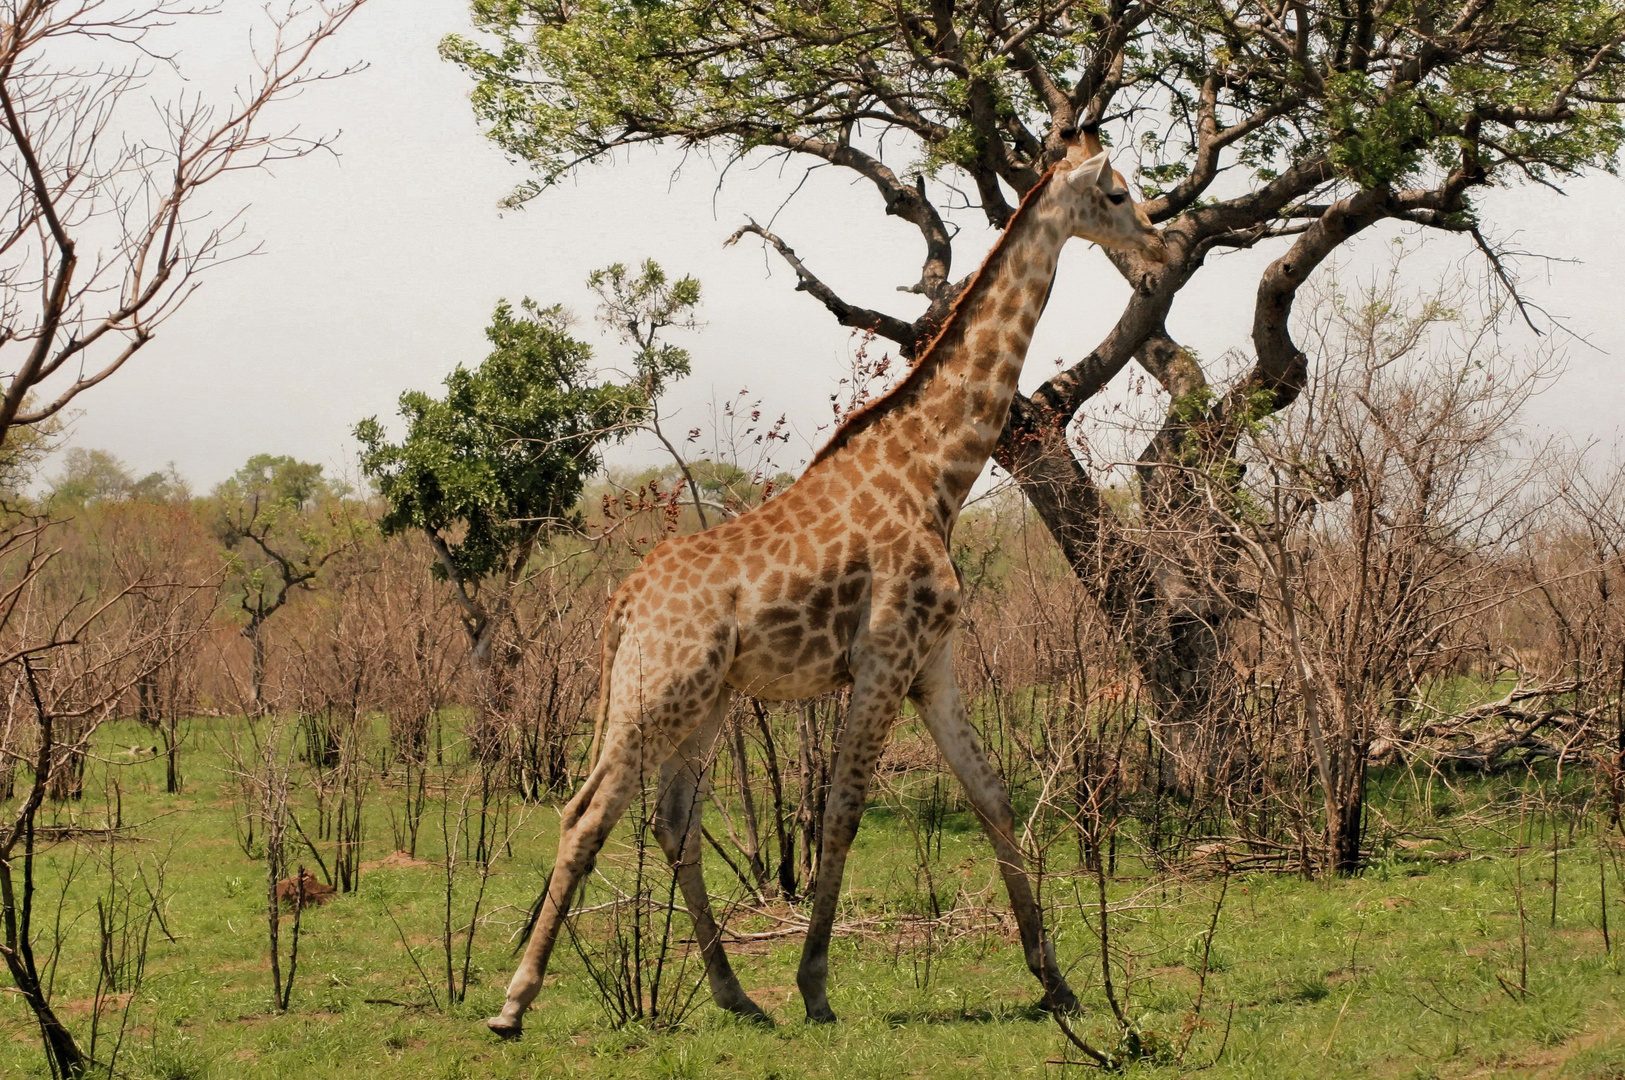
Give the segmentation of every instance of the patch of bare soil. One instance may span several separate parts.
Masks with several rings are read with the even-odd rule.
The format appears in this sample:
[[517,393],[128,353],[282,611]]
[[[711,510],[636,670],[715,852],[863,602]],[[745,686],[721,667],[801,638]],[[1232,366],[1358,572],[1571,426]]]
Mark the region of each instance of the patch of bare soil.
[[431,869],[436,868],[438,864],[428,861],[416,858],[403,851],[397,850],[382,859],[362,863],[360,869],[365,872],[381,869]]
[[943,759],[934,741],[924,736],[909,736],[892,740],[885,748],[876,770],[883,773],[916,771],[936,771],[943,767]]
[[[1515,1059],[1477,1064],[1468,1071],[1457,1075],[1464,1078],[1481,1077],[1519,1077],[1531,1080],[1549,1080],[1565,1074],[1565,1067],[1576,1056],[1599,1045],[1625,1040],[1625,1017],[1611,1011],[1604,1020],[1591,1029],[1550,1048],[1533,1048],[1518,1055]],[[1620,1074],[1610,1071],[1592,1075],[1586,1080],[1615,1080]]]
[[[93,996],[63,1002],[54,1006],[54,1011],[71,1016],[90,1015],[97,1007],[97,999]],[[100,1002],[100,1009],[103,1014],[120,1011],[130,999],[129,992],[104,996]]]

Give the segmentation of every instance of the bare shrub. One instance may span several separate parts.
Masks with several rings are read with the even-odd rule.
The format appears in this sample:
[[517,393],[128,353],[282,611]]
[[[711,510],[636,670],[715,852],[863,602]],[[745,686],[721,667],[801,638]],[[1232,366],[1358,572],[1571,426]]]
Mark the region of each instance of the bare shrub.
[[[94,1063],[102,1014],[100,990],[87,1047],[82,1049],[51,1007],[52,978],[45,978],[35,950],[39,903],[35,859],[48,839],[39,815],[48,798],[81,798],[94,737],[138,684],[189,649],[204,628],[198,612],[208,612],[212,585],[147,577],[154,567],[137,552],[122,550],[119,530],[67,532],[62,525],[7,512],[0,542],[0,671],[5,714],[0,730],[0,754],[10,765],[7,786],[14,787],[17,766],[31,773],[26,792],[0,827],[0,918],[5,934],[0,950],[13,982],[35,1016],[52,1075],[81,1075]],[[105,857],[109,891],[99,912],[103,982],[137,983],[145,970],[146,928],[134,940],[127,933],[133,894],[126,869],[110,849]],[[56,932],[45,967],[53,971],[64,939]],[[60,909],[74,874],[72,867],[59,884],[56,906]],[[111,838],[121,823],[110,819],[104,831]]]
[[1348,295],[1330,288],[1310,321],[1324,370],[1301,404],[1254,438],[1251,475],[1230,512],[1258,602],[1243,609],[1279,662],[1302,721],[1323,804],[1327,866],[1351,874],[1361,865],[1365,777],[1373,741],[1412,742],[1432,711],[1428,690],[1453,673],[1465,654],[1486,651],[1477,620],[1501,600],[1507,583],[1498,570],[1516,557],[1532,514],[1532,473],[1513,452],[1517,412],[1549,373],[1549,365],[1507,357],[1497,342],[1495,309],[1475,319],[1460,316],[1464,287],[1456,284],[1411,301],[1392,276]]
[[254,53],[255,72],[234,96],[217,105],[182,90],[158,110],[157,129],[144,126],[135,112],[166,91],[155,75],[171,69],[153,62],[153,39],[176,18],[205,11],[168,0],[150,0],[111,10],[96,4],[40,0],[11,6],[0,20],[0,124],[5,133],[5,174],[12,179],[0,248],[7,253],[3,273],[4,306],[12,328],[4,344],[17,354],[0,405],[0,441],[14,425],[37,425],[59,415],[78,395],[113,375],[151,340],[160,325],[192,296],[198,274],[242,251],[236,215],[210,216],[205,196],[229,173],[308,155],[328,142],[265,126],[279,103],[331,74],[312,67],[314,54],[349,18],[364,0],[340,0],[290,8],[270,19],[270,40]]
[[465,1002],[473,974],[473,948],[485,909],[488,885],[498,857],[509,852],[510,843],[524,821],[523,809],[515,813],[512,788],[505,780],[507,761],[465,738],[437,773],[440,796],[439,832],[442,845],[443,904],[440,931],[444,981],[447,1005]]
[[568,793],[579,776],[598,695],[597,632],[602,617],[606,553],[572,539],[557,543],[528,574],[525,593],[513,609],[510,625],[513,663],[504,674],[512,686],[502,697],[501,718],[508,744],[512,783],[523,800],[535,801]]
[[431,760],[438,765],[443,756],[442,716],[458,690],[456,681],[463,661],[463,639],[450,598],[431,579],[429,556],[406,538],[381,539],[373,571],[379,578],[373,600],[376,614],[386,628],[375,695],[388,723],[388,744],[381,771],[381,780],[399,791],[400,799],[389,803],[394,848],[415,856],[427,801]]
[[[677,909],[678,882],[676,872],[653,839],[658,798],[651,798],[654,783],[647,783],[630,811],[631,837],[626,844],[602,850],[594,880],[607,897],[599,901],[592,894],[601,891],[584,883],[582,903],[566,917],[565,925],[573,947],[584,966],[611,1027],[618,1029],[632,1023],[644,1023],[657,1029],[677,1028],[696,1006],[705,971],[695,941],[682,938],[674,925]],[[699,851],[684,851],[678,859],[698,859]],[[692,840],[692,830],[685,825],[675,831]],[[698,814],[705,802],[697,797],[692,806]]]
[[[291,865],[289,858],[289,823],[293,820],[290,799],[296,752],[295,724],[287,715],[274,713],[248,729],[248,741],[233,748],[245,750],[233,759],[233,768],[256,800],[252,812],[260,835],[266,875],[266,900],[268,959],[273,987],[273,1009],[284,1012],[289,1007],[297,970],[303,896],[297,893],[293,911],[292,940],[284,975],[281,941],[282,906],[279,888]],[[299,865],[296,882],[303,882],[304,868]]]

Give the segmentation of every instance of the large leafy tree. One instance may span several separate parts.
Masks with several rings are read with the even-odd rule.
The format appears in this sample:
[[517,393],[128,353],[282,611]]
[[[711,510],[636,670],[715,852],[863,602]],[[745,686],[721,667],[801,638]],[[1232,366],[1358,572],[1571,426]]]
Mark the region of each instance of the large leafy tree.
[[[687,372],[687,353],[662,353],[657,344],[638,357],[638,374],[626,384],[597,379],[590,345],[572,336],[564,310],[523,300],[517,310],[505,301],[497,306],[487,333],[493,351],[473,370],[460,365],[446,378],[443,398],[408,390],[399,400],[407,431],[400,442],[392,442],[377,419],[364,420],[355,429],[363,448],[362,465],[389,506],[380,524],[385,533],[423,532],[437,556],[437,575],[450,583],[460,606],[475,666],[492,677],[510,660],[497,649],[499,632],[512,614],[513,594],[538,546],[555,529],[575,526],[584,483],[601,465],[601,447],[633,426],[667,379]],[[696,285],[668,314],[678,318],[699,299]]]
[[[643,143],[667,142],[741,156],[764,151],[848,170],[881,198],[853,197],[853,214],[878,208],[915,226],[923,246],[920,278],[906,287],[930,302],[918,319],[853,304],[800,260],[784,237],[747,225],[793,266],[798,284],[844,325],[870,330],[912,352],[926,339],[962,284],[943,199],[964,192],[998,228],[1060,150],[1059,130],[1078,121],[1138,144],[1148,213],[1165,227],[1170,259],[1160,267],[1120,253],[1110,257],[1134,289],[1111,333],[1028,396],[1018,396],[996,459],[1013,474],[1124,639],[1154,692],[1164,741],[1190,776],[1208,763],[1196,744],[1211,710],[1225,624],[1225,553],[1195,549],[1209,519],[1204,477],[1235,475],[1228,462],[1241,431],[1298,396],[1312,366],[1291,335],[1291,309],[1300,286],[1339,246],[1383,221],[1395,221],[1470,236],[1508,287],[1513,285],[1473,195],[1491,185],[1546,184],[1613,165],[1622,137],[1625,18],[1616,4],[1592,0],[813,0],[627,2],[623,0],[472,0],[480,38],[447,37],[442,52],[474,77],[473,106],[491,138],[537,170],[514,200],[529,199],[582,164]],[[1172,396],[1165,422],[1143,449],[1133,519],[1110,512],[1066,434],[1079,409],[1134,358]],[[1183,290],[1220,250],[1256,247],[1275,256],[1257,277],[1250,373],[1221,394],[1198,359],[1168,333],[1167,320]]]
[[[49,502],[52,507],[61,509],[132,500],[159,502],[184,500],[190,496],[187,486],[172,465],[165,471],[155,471],[138,478],[114,455],[106,451],[74,447],[65,452],[60,472],[50,485]],[[31,457],[37,458],[42,447],[32,445],[19,452],[25,462]],[[9,448],[20,440],[30,440],[29,434],[19,434],[10,438],[6,444]]]

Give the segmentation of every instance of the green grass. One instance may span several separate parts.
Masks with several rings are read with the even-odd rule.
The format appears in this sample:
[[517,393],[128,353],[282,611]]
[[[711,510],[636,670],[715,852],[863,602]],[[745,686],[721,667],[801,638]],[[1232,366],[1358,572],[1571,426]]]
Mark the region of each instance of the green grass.
[[[554,852],[556,807],[528,809],[493,879],[468,1003],[446,1011],[366,1004],[363,999],[430,1000],[385,907],[435,978],[443,881],[435,868],[382,868],[363,873],[359,890],[306,915],[293,1008],[282,1016],[270,1010],[262,866],[238,849],[231,824],[232,793],[207,723],[194,729],[183,795],[164,795],[161,762],[117,767],[123,814],[145,840],[120,846],[127,865],[168,855],[170,942],[155,932],[146,982],[134,1001],[121,1071],[135,1077],[515,1077],[738,1078],[1049,1077],[1079,1075],[1053,1022],[1033,1007],[1039,994],[1009,933],[990,929],[935,943],[902,932],[903,916],[930,908],[905,816],[879,805],[868,814],[850,865],[843,920],[880,915],[872,934],[837,936],[831,958],[831,1000],[842,1021],[831,1027],[805,1026],[794,984],[800,937],[776,938],[730,949],[744,986],[780,1020],[771,1032],[737,1023],[705,1002],[677,1030],[611,1029],[578,957],[563,944],[521,1042],[497,1043],[479,1022],[499,1006],[511,967],[509,935],[519,927]],[[1528,932],[1528,995],[1516,1000],[1497,979],[1517,981],[1520,926],[1513,884],[1520,863],[1495,832],[1451,833],[1445,818],[1438,847],[1473,851],[1472,857],[1443,863],[1416,849],[1385,849],[1362,878],[1331,882],[1262,874],[1233,878],[1212,948],[1205,1008],[1183,1065],[1155,1057],[1186,1030],[1217,879],[1155,879],[1127,860],[1112,885],[1118,985],[1128,981],[1128,1011],[1154,1055],[1125,1069],[1127,1076],[1191,1075],[1272,1078],[1516,1076],[1625,1077],[1625,1020],[1620,1011],[1625,943],[1602,949],[1596,840],[1582,828],[1559,855],[1558,919],[1551,925],[1550,834],[1535,834],[1521,859]],[[1118,1044],[1101,992],[1097,938],[1085,918],[1093,880],[1059,873],[1045,883],[1057,949],[1089,1011],[1074,1025],[1097,1046]],[[989,851],[963,813],[949,815],[931,869],[939,894],[1003,911],[1004,899]],[[82,866],[63,911],[70,938],[57,976],[56,999],[76,1032],[87,1028],[85,1001],[94,990],[95,872]],[[0,1077],[44,1075],[35,1027],[16,994],[0,993]],[[368,819],[368,860],[392,850],[388,805],[400,792],[377,786]],[[100,822],[104,808],[101,771],[84,803],[52,810],[63,821]],[[49,899],[75,847],[62,844],[41,862],[42,896]],[[420,858],[439,858],[438,818],[432,808],[419,846]],[[1609,868],[1614,927],[1625,932],[1624,890]],[[732,880],[712,853],[707,858],[714,893],[729,895]],[[107,748],[145,740],[131,727],[107,729]],[[761,931],[773,923],[739,915],[733,927]],[[1379,786],[1386,799],[1402,799],[1406,784]],[[611,873],[626,855],[612,852],[603,861]]]

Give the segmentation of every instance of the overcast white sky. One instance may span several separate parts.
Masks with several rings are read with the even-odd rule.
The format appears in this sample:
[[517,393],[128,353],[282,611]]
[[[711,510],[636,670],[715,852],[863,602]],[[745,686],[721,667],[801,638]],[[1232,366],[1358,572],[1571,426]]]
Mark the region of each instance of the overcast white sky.
[[[366,71],[310,90],[281,114],[312,132],[340,132],[338,157],[317,157],[228,181],[262,254],[212,271],[200,293],[125,370],[81,399],[71,444],[111,450],[140,472],[173,463],[202,491],[257,452],[288,453],[350,473],[352,424],[368,415],[390,416],[403,388],[434,389],[455,363],[477,363],[486,352],[482,331],[499,297],[562,301],[579,313],[579,332],[598,341],[584,277],[609,262],[657,258],[669,271],[698,275],[705,289],[704,331],[681,341],[695,353],[695,374],[672,392],[673,428],[710,427],[712,404],[746,387],[769,414],[787,413],[798,434],[779,463],[792,469],[816,442],[854,343],[814,300],[794,291],[794,275],[752,241],[724,251],[721,243],[749,214],[766,221],[803,176],[799,168],[735,166],[719,190],[714,163],[666,151],[591,169],[517,213],[499,211],[498,200],[526,175],[479,135],[467,102],[468,80],[435,54],[441,36],[467,27],[466,0],[374,0],[331,46],[329,64],[365,60]],[[1596,347],[1571,346],[1568,372],[1531,407],[1532,423],[1582,439],[1616,440],[1625,401],[1625,242],[1621,182],[1605,175],[1573,186],[1567,199],[1539,187],[1496,193],[1487,200],[1487,220],[1526,249],[1578,262],[1528,268],[1530,293]],[[827,170],[815,174],[774,225],[818,273],[848,298],[911,317],[921,302],[894,289],[918,278],[919,241],[913,227],[883,216],[873,192]],[[1127,289],[1097,250],[1072,244],[1028,364],[1026,388],[1097,342],[1119,313]],[[1246,342],[1257,270],[1271,253],[1229,255],[1237,271],[1206,269],[1175,310],[1170,329],[1206,358]],[[180,64],[212,70],[246,48],[240,22],[196,19],[176,37]],[[956,274],[971,270],[992,238],[974,215],[960,214]],[[1390,230],[1351,247],[1344,272],[1360,274],[1385,259]],[[1429,241],[1427,274],[1468,252],[1452,238]],[[658,460],[652,446],[631,445],[611,455],[621,464]],[[620,347],[602,338],[599,357],[613,363]]]

